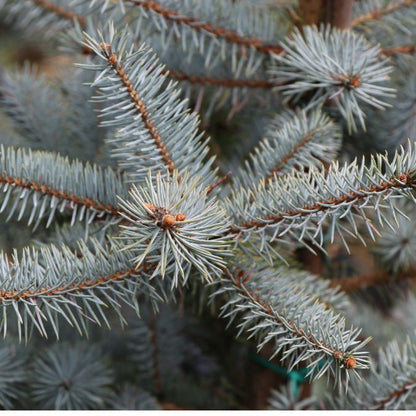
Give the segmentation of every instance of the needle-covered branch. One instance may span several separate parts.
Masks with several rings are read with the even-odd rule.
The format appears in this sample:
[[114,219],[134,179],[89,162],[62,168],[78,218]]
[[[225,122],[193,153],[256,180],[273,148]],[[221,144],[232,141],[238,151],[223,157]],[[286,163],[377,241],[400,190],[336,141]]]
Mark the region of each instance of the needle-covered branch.
[[75,5],[74,2],[69,2],[65,0],[21,0],[18,3],[12,0],[0,0],[0,10],[5,12],[6,19],[15,24],[28,35],[33,35],[37,36],[41,34],[42,39],[46,39],[49,43],[57,40],[58,34],[73,26],[74,22],[82,26],[86,25],[87,21],[86,12],[90,11],[86,4],[82,5]]
[[321,166],[324,162],[328,163],[334,160],[341,145],[341,133],[339,127],[325,114],[320,110],[315,110],[308,113],[302,112],[295,114],[289,114],[277,117],[270,123],[265,138],[251,154],[249,161],[246,161],[245,169],[241,169],[238,179],[245,187],[254,187],[261,179],[268,185],[275,175],[279,176],[298,170],[302,171],[313,166]]
[[52,13],[56,14],[64,19],[71,20],[69,21],[76,20],[82,26],[86,25],[86,21],[84,17],[76,14],[74,11],[72,11],[46,0],[31,0],[34,4]]
[[24,215],[28,216],[28,224],[37,227],[42,220],[46,219],[46,226],[50,225],[57,213],[62,212],[69,207],[72,211],[72,222],[86,220],[87,224],[97,217],[101,218],[106,221],[120,221],[120,216],[117,210],[118,201],[117,196],[126,196],[127,190],[123,185],[121,176],[109,168],[104,169],[95,165],[83,164],[77,161],[70,162],[68,159],[52,153],[44,152],[33,152],[29,150],[9,148],[1,148],[0,155],[0,186],[3,192],[0,210],[2,212],[7,210],[9,219],[16,214],[19,221]]
[[404,197],[414,201],[416,157],[416,144],[409,144],[408,149],[401,148],[391,160],[385,155],[371,156],[369,165],[363,158],[361,164],[356,161],[342,166],[335,162],[327,169],[310,168],[309,172],[295,173],[274,179],[267,187],[262,183],[254,190],[241,189],[233,193],[227,203],[229,212],[233,219],[232,232],[246,240],[253,235],[260,235],[263,244],[284,238],[286,234],[305,243],[322,247],[325,241],[333,242],[337,233],[347,247],[344,236],[361,237],[359,224],[363,222],[369,234],[373,239],[376,232],[373,222],[374,217],[382,226],[386,212],[384,208],[396,209],[391,202],[392,197]]
[[[124,0],[117,3],[124,14],[126,23],[136,39],[144,39],[157,53],[162,60],[171,62],[169,69],[176,72],[189,73],[189,55],[202,65],[197,71],[191,71],[193,76],[208,79],[220,79],[247,83],[268,82],[264,67],[268,64],[272,52],[279,53],[283,49],[277,44],[289,28],[282,17],[287,15],[284,11],[270,14],[264,5],[253,2],[232,2],[220,0],[205,2],[191,0],[180,3],[171,0],[153,1],[144,1]],[[101,5],[103,11],[109,9],[115,5],[107,1],[102,2],[92,1],[93,5]],[[216,103],[221,102],[224,98],[225,93],[212,100]],[[80,0],[84,4],[91,4],[90,1]],[[237,98],[233,97],[233,105],[237,103]],[[245,97],[247,92],[243,91]]]
[[331,102],[345,119],[350,130],[357,130],[357,119],[360,125],[365,129],[365,104],[380,109],[386,108],[387,104],[383,100],[391,96],[394,90],[387,86],[388,76],[392,69],[385,60],[380,58],[380,47],[369,44],[364,37],[351,31],[343,31],[327,26],[323,26],[319,29],[314,26],[303,28],[303,33],[296,29],[286,40],[283,44],[284,54],[273,56],[277,64],[270,71],[272,81],[287,82],[277,89],[296,102],[306,93],[311,93],[311,98],[308,102],[307,108],[313,108],[322,103]]
[[365,382],[359,385],[352,385],[347,395],[339,397],[338,400],[332,400],[333,404],[340,408],[347,410],[363,409],[370,410],[407,410],[414,409],[416,401],[416,345],[413,337],[409,337],[401,342],[393,341],[379,351],[378,365],[373,367]]
[[93,84],[103,94],[96,99],[104,103],[102,113],[105,118],[104,125],[117,127],[117,131],[110,141],[114,148],[114,155],[117,159],[121,168],[125,170],[130,180],[136,182],[143,182],[147,176],[149,169],[163,173],[168,169],[171,174],[175,168],[182,174],[189,170],[191,174],[202,177],[208,184],[214,181],[214,174],[210,167],[213,160],[204,161],[208,151],[207,141],[201,141],[202,135],[199,130],[199,122],[197,116],[188,110],[185,101],[179,99],[180,93],[175,84],[167,81],[167,74],[163,75],[164,68],[148,48],[143,45],[137,49],[134,40],[128,30],[118,35],[111,25],[105,35],[97,35],[99,40],[88,35],[85,44],[102,60],[80,65],[84,68],[100,72]]
[[24,353],[23,349],[19,348],[18,344],[11,341],[3,341],[0,347],[0,405],[2,409],[13,409],[13,404],[16,399],[20,401],[27,399],[25,386],[26,370],[28,366],[27,358]]
[[352,26],[356,26],[368,23],[373,21],[382,19],[388,15],[393,13],[402,9],[406,12],[406,8],[410,7],[416,4],[416,0],[404,0],[400,1],[388,3],[385,7],[380,8],[376,7],[371,11],[360,16],[352,20]]
[[227,299],[222,307],[221,315],[229,319],[230,323],[238,324],[240,334],[247,332],[257,340],[258,349],[271,342],[274,350],[273,356],[279,356],[285,364],[291,370],[302,362],[308,366],[308,377],[315,380],[326,373],[334,375],[336,383],[349,379],[351,373],[367,368],[369,363],[367,353],[361,351],[368,340],[361,342],[358,338],[360,331],[353,328],[347,329],[344,320],[334,313],[328,306],[339,294],[328,292],[328,302],[322,302],[325,298],[318,300],[312,294],[315,283],[320,284],[318,279],[308,279],[304,281],[299,278],[299,272],[284,268],[280,270],[256,268],[250,271],[244,271],[237,268],[227,273],[218,283],[220,287],[214,296],[224,295]]
[[262,40],[250,38],[222,27],[216,27],[211,23],[202,21],[195,18],[184,16],[180,13],[163,7],[160,3],[153,1],[127,0],[127,2],[158,14],[168,21],[178,24],[184,25],[196,32],[205,32],[219,39],[224,39],[228,42],[242,46],[251,47],[261,52],[266,53],[272,52],[277,53],[281,52],[282,48],[278,45],[269,44]]
[[104,310],[108,307],[117,312],[122,320],[121,305],[126,304],[138,311],[139,306],[137,300],[137,295],[145,295],[156,301],[162,300],[154,286],[149,282],[150,270],[145,266],[138,268],[131,264],[131,253],[121,253],[118,245],[112,244],[104,246],[91,239],[93,248],[89,248],[84,242],[80,242],[76,252],[65,246],[59,249],[54,246],[38,249],[26,249],[21,253],[14,252],[11,259],[3,253],[0,259],[0,308],[2,312],[1,330],[6,336],[11,320],[9,314],[15,314],[19,338],[27,339],[30,335],[33,325],[44,336],[48,336],[46,323],[50,324],[57,338],[59,338],[59,318],[62,318],[81,333],[86,332],[88,322],[109,324]]
[[354,12],[355,18],[352,23],[354,31],[362,34],[367,38],[382,45],[383,49],[391,48],[391,52],[408,53],[405,48],[397,47],[398,45],[415,44],[416,2],[415,0],[369,0],[367,1],[357,1],[354,5]]
[[[98,120],[94,106],[90,99],[94,92],[85,82],[91,81],[91,74],[77,70],[74,74],[68,74],[61,83],[52,83],[45,74],[39,73],[39,69],[26,63],[21,71],[17,71],[13,68],[3,72],[0,84],[0,108],[12,122],[14,128],[20,135],[20,140],[9,143],[15,147],[21,146],[29,147],[33,150],[42,150],[53,151],[72,158],[78,158],[82,161],[97,162],[102,162],[102,145],[104,130],[97,127]],[[82,154],[77,151],[80,147],[84,148]],[[48,124],[43,121],[48,118]]]
[[283,83],[275,82],[269,82],[268,80],[254,79],[243,79],[223,78],[219,78],[207,76],[199,76],[178,71],[170,70],[165,70],[164,73],[166,72],[169,76],[179,81],[184,81],[193,84],[208,85],[220,87],[231,88],[267,89],[271,89],[279,86]]

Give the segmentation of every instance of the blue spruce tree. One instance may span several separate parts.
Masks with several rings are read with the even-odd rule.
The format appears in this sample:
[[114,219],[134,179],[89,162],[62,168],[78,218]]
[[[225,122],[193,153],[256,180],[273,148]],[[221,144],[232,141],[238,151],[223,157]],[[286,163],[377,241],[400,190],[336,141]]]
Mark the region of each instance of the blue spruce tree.
[[416,160],[416,59],[416,0],[277,1],[261,0],[116,0],[0,0],[1,36],[3,61],[0,82],[0,209],[2,225],[0,267],[0,329],[4,338],[0,345],[0,407],[20,409],[414,409],[416,401],[415,327],[416,303],[412,281],[416,268],[415,214]]

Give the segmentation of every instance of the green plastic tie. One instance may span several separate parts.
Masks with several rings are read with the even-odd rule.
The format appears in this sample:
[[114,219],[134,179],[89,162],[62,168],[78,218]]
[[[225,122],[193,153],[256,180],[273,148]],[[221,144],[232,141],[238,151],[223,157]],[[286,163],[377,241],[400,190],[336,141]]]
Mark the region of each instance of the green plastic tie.
[[278,374],[286,376],[289,380],[290,389],[294,396],[296,400],[299,395],[299,385],[308,382],[306,375],[308,371],[307,367],[296,370],[289,371],[285,368],[273,363],[257,354],[250,351],[249,356],[252,360]]

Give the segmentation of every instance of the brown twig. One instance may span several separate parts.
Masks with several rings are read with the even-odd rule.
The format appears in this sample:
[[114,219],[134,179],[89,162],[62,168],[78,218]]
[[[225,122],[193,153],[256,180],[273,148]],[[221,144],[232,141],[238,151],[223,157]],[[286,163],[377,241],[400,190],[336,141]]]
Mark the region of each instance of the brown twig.
[[388,182],[384,181],[376,185],[371,185],[366,189],[360,189],[356,191],[351,191],[338,197],[316,202],[310,205],[303,206],[300,210],[288,210],[283,213],[271,214],[267,215],[264,219],[253,219],[242,223],[231,229],[231,232],[238,235],[242,229],[262,228],[273,224],[277,224],[285,219],[297,217],[302,217],[312,214],[310,213],[322,212],[339,205],[357,200],[361,200],[370,196],[375,192],[379,193],[396,188],[412,188],[416,186],[409,172],[405,174],[400,174],[398,178],[391,178]]
[[69,285],[62,285],[56,288],[46,287],[34,290],[18,291],[20,290],[8,291],[0,291],[0,305],[6,300],[13,301],[32,299],[42,296],[42,298],[66,295],[69,293],[75,293],[84,291],[102,285],[119,282],[130,278],[138,273],[137,268],[127,270],[122,270],[108,276],[104,276],[96,280],[88,280],[78,283],[73,283]]
[[385,405],[389,403],[390,401],[403,395],[408,394],[409,390],[414,390],[416,385],[416,380],[413,380],[409,382],[405,384],[404,384],[402,388],[394,391],[385,398],[379,400],[375,402],[375,406],[370,409],[374,410],[383,410],[385,409]]
[[188,82],[192,84],[211,85],[220,87],[233,88],[254,88],[269,89],[286,84],[283,82],[271,82],[266,80],[250,79],[224,79],[187,74],[183,72],[165,69],[162,72],[180,81],[184,81]]
[[[166,75],[179,81],[184,81],[193,84],[208,85],[227,88],[238,88],[261,89],[270,89],[287,84],[287,82],[271,82],[266,80],[256,79],[243,79],[221,78],[217,78],[206,76],[198,76],[180,71],[176,71],[171,69],[163,68],[159,74]],[[82,51],[83,55],[90,55],[94,54],[93,50],[89,47],[83,46]]]
[[86,24],[86,19],[82,16],[78,15],[71,11],[50,2],[45,0],[31,0],[33,3],[43,8],[44,9],[54,13],[64,18],[65,19],[72,20],[76,19],[81,26],[85,26]]
[[86,208],[93,209],[100,212],[104,212],[113,216],[117,217],[121,216],[116,207],[110,204],[105,204],[101,201],[97,201],[70,193],[63,190],[57,190],[45,184],[40,184],[35,181],[29,181],[18,177],[4,176],[0,174],[0,183],[11,185],[19,188],[32,190],[41,194],[51,196],[66,201],[71,202],[79,206],[85,206]]
[[265,184],[268,185],[276,173],[280,172],[289,160],[292,159],[299,150],[304,147],[309,143],[311,138],[313,135],[314,131],[310,131],[305,134],[305,135],[301,142],[296,145],[291,152],[285,155],[285,156],[279,164],[279,165],[274,168],[270,173],[270,174],[265,177]]
[[402,46],[398,46],[391,48],[386,49],[382,49],[381,53],[386,56],[388,57],[393,56],[399,54],[411,54],[416,53],[416,45],[404,45]]
[[224,182],[231,176],[231,172],[227,172],[224,176],[212,184],[207,188],[207,190],[206,194],[208,195],[218,186],[222,183]]
[[416,3],[416,0],[404,0],[400,2],[389,3],[385,8],[380,9],[376,9],[353,20],[352,21],[352,26],[356,26],[370,21],[377,20],[401,8],[409,7]]
[[101,49],[108,62],[109,66],[112,68],[119,78],[121,82],[126,89],[139,114],[146,129],[153,140],[156,147],[159,151],[162,157],[163,162],[167,166],[170,173],[174,173],[175,165],[167,148],[163,140],[149,115],[146,105],[143,101],[138,92],[134,88],[129,76],[123,67],[116,53],[112,51],[111,45],[107,44],[101,44]]
[[337,349],[330,345],[326,344],[321,340],[317,341],[311,334],[307,334],[302,328],[298,328],[295,323],[286,320],[286,324],[278,317],[274,309],[266,302],[248,288],[245,283],[249,282],[252,278],[251,274],[241,270],[234,276],[229,271],[228,275],[235,288],[242,294],[261,307],[263,311],[273,320],[279,324],[285,326],[291,333],[297,337],[301,337],[308,340],[315,348],[329,350],[336,361],[344,365],[348,369],[352,369],[356,366],[356,362],[353,356],[351,356],[348,352]]
[[338,287],[343,291],[347,293],[372,287],[380,285],[384,285],[391,282],[397,282],[402,280],[411,279],[416,277],[416,270],[411,270],[394,275],[384,270],[377,270],[370,273],[365,274],[356,276],[349,276],[337,279],[333,279],[331,282],[331,287],[335,288]]
[[183,24],[198,32],[203,31],[211,34],[218,38],[222,38],[231,43],[232,43],[247,47],[252,47],[260,52],[267,53],[281,53],[283,50],[280,45],[269,44],[261,40],[248,37],[242,36],[235,32],[220,27],[216,27],[210,23],[203,22],[196,18],[186,17],[175,11],[165,8],[155,1],[126,0],[133,4],[154,12],[162,16],[166,20],[176,23]]

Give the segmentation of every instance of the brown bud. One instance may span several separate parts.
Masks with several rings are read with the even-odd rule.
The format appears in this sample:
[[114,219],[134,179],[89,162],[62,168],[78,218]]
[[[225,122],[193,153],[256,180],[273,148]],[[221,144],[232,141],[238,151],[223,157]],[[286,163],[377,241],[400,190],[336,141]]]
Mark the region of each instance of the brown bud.
[[155,210],[156,212],[156,206],[154,204],[150,203],[148,203],[144,202],[143,205],[150,210],[154,212]]
[[163,216],[162,221],[162,227],[165,228],[171,228],[175,223],[176,222],[174,217],[172,215],[168,214],[167,214]]
[[117,55],[114,53],[108,58],[110,63],[114,65],[117,61]]
[[352,76],[350,80],[350,83],[352,87],[357,88],[361,85],[361,81],[360,76],[359,74]]
[[182,221],[186,220],[187,216],[181,213],[177,213],[175,216],[175,220],[178,221]]
[[356,362],[355,358],[351,356],[351,357],[346,358],[343,363],[345,368],[347,369],[351,369],[355,368],[357,363]]
[[111,45],[107,43],[100,43],[100,46],[101,50],[107,53],[110,53],[111,51]]

